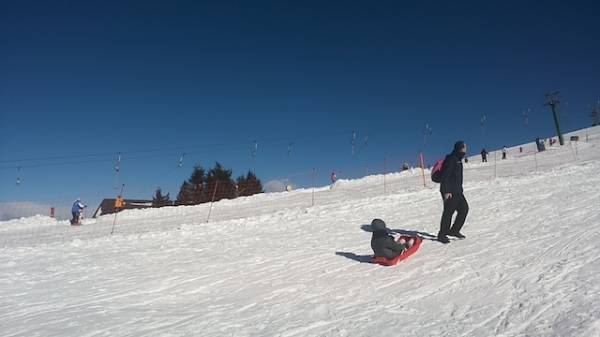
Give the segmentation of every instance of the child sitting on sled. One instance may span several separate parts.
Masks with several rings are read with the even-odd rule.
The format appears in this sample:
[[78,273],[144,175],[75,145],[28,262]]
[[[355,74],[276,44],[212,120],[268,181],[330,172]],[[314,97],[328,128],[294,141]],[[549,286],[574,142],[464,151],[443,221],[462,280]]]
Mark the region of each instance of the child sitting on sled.
[[384,221],[380,219],[374,219],[370,225],[373,230],[371,242],[371,246],[374,252],[375,257],[383,257],[390,260],[395,258],[414,245],[416,239],[409,237],[402,236],[397,242],[393,236],[388,233],[388,230]]

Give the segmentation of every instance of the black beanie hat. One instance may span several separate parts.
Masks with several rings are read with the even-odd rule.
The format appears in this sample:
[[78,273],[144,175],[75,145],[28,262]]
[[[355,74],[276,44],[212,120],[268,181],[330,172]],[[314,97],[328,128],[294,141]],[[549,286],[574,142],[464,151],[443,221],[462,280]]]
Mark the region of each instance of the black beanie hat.
[[386,225],[384,221],[380,219],[375,219],[371,221],[371,226],[374,232],[375,231],[379,231],[386,230]]
[[454,152],[456,153],[460,152],[461,149],[465,147],[465,145],[464,141],[460,140],[454,144]]

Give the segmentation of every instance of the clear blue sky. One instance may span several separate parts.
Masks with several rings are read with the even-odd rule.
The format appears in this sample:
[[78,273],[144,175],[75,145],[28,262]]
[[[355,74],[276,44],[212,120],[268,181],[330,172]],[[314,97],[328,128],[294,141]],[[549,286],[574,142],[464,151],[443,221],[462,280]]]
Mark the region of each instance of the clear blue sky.
[[[572,130],[590,125],[589,108],[600,94],[600,34],[598,1],[472,1],[466,2],[436,1],[316,1],[312,2],[260,1],[4,1],[0,2],[0,201],[28,201],[68,204],[77,196],[94,205],[102,198],[115,196],[114,155],[123,152],[121,181],[126,184],[126,197],[150,198],[157,185],[174,197],[181,182],[189,176],[193,163],[209,167],[217,160],[232,168],[236,176],[252,168],[264,182],[317,168],[321,185],[326,182],[331,169],[342,170],[341,177],[363,174],[365,165],[380,165],[384,157],[415,162],[418,151],[424,148],[429,161],[449,151],[455,139],[464,139],[475,153],[481,149],[521,143],[554,132],[550,111],[543,105],[545,91],[561,91],[563,129]],[[426,122],[433,128],[429,143],[425,148],[422,135]],[[358,131],[356,156],[350,155],[352,130]],[[293,176],[293,183],[307,185],[309,176]],[[484,138],[479,125],[482,113],[488,118]],[[26,161],[14,160],[57,156],[80,157]],[[528,128],[524,126],[522,112],[531,108]],[[180,152],[188,152],[181,169],[176,167]],[[249,156],[254,140],[259,141],[256,158]],[[289,142],[294,142],[291,158],[286,154]],[[15,185],[17,175],[21,176],[22,184]]]

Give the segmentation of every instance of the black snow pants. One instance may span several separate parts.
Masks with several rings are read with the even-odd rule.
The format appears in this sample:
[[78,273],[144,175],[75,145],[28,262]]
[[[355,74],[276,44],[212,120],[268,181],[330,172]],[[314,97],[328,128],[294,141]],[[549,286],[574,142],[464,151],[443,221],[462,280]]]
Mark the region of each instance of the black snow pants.
[[[451,233],[459,233],[464,224],[466,218],[469,210],[469,207],[466,199],[463,194],[456,194],[444,202],[444,208],[441,220],[440,229],[439,235],[447,235]],[[454,223],[451,227],[452,217],[455,212],[458,212]]]

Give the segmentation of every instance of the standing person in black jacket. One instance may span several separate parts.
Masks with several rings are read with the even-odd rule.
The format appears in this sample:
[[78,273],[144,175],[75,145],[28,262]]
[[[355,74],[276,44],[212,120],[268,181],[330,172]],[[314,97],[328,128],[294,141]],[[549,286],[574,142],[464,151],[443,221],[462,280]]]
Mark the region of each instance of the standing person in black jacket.
[[[447,235],[459,238],[466,238],[460,231],[465,221],[469,209],[467,201],[463,193],[463,169],[462,160],[466,152],[466,144],[462,141],[456,141],[453,152],[446,156],[441,172],[441,183],[440,190],[444,204],[444,209],[441,220],[440,229],[438,236],[438,241],[445,243],[449,242]],[[457,216],[453,225],[451,227],[452,216],[457,211]]]

